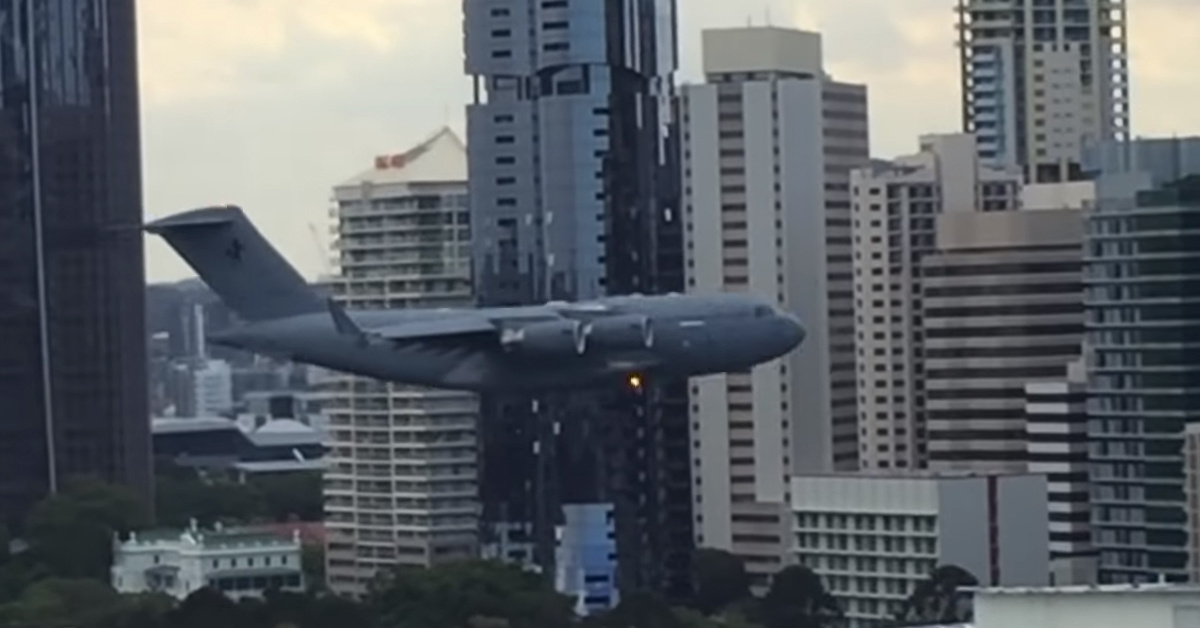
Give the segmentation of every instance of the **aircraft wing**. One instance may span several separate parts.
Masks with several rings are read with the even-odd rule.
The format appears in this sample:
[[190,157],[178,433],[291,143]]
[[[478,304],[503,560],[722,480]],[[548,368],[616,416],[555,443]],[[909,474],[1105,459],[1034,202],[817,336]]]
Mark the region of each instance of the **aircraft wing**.
[[415,340],[428,337],[437,337],[498,332],[497,328],[490,320],[481,317],[467,316],[455,316],[446,318],[412,322],[372,329],[368,333],[387,340]]
[[418,341],[423,339],[442,338],[453,336],[489,333],[498,333],[497,328],[488,318],[462,315],[408,322],[374,329],[364,329],[351,319],[341,307],[332,298],[327,301],[330,312],[339,333],[357,336],[365,342],[374,341]]

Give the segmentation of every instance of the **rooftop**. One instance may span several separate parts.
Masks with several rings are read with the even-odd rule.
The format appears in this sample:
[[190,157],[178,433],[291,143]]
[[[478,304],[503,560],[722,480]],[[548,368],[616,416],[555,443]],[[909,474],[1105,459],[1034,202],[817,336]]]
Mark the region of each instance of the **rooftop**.
[[973,590],[978,594],[995,596],[1064,595],[1097,595],[1161,593],[1169,594],[1192,595],[1200,595],[1200,585],[1164,583],[1094,585],[1051,586],[1043,587],[978,587]]
[[972,478],[1041,476],[1045,474],[1021,471],[1013,472],[997,471],[993,472],[962,470],[951,470],[897,469],[890,472],[869,470],[863,471],[812,473],[803,473],[792,477],[799,478],[834,478],[876,480],[902,480],[925,479],[929,480],[940,479],[961,479]]
[[733,28],[707,29],[701,32],[703,69],[706,76],[728,73],[785,72],[823,78],[822,39],[820,33],[772,26],[751,26]]
[[467,182],[467,145],[448,127],[444,127],[428,139],[403,153],[375,156],[373,167],[342,183],[337,187],[357,187],[364,184],[379,185],[395,184]]
[[270,545],[287,545],[297,543],[299,536],[297,530],[290,535],[271,530],[241,528],[204,530],[193,527],[182,529],[152,529],[132,533],[121,543],[126,546],[135,546],[145,544],[193,544],[209,549],[214,549]]

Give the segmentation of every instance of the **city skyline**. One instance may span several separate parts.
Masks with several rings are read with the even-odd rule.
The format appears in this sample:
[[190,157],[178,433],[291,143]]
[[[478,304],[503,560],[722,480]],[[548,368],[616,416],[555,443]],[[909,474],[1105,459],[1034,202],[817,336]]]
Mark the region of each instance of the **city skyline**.
[[[307,223],[323,228],[329,186],[357,163],[420,141],[444,123],[463,131],[464,106],[469,100],[469,81],[462,75],[461,6],[454,3],[347,0],[335,11],[310,0],[239,2],[228,0],[181,0],[177,3],[150,0],[140,3],[147,214],[157,217],[202,204],[239,202],[308,277],[324,272],[325,247],[314,242]],[[703,28],[765,23],[769,11],[772,24],[817,29],[825,36],[831,74],[871,88],[872,155],[886,157],[907,153],[919,133],[960,130],[953,4],[947,0],[913,0],[902,6],[866,9],[867,0],[844,1],[762,2],[760,10],[695,0],[681,7],[681,81],[699,81],[699,32]],[[1179,104],[1200,97],[1200,80],[1171,59],[1186,58],[1188,46],[1200,46],[1182,36],[1200,27],[1200,6],[1183,0],[1147,0],[1130,10],[1134,135],[1170,135],[1200,128],[1200,112]],[[148,244],[148,276],[151,281],[176,280],[192,274],[157,242]],[[421,30],[411,28],[411,15],[422,15]]]

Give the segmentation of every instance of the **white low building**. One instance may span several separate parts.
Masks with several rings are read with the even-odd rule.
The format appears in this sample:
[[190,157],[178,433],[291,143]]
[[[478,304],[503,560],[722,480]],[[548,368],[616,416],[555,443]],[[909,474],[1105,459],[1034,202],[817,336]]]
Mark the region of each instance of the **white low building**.
[[974,604],[975,628],[1054,628],[1076,626],[1091,628],[1200,628],[1200,587],[1193,585],[1150,584],[1140,585],[1124,585],[1115,585],[1030,588],[982,588],[976,592]]
[[847,474],[798,476],[792,479],[795,552],[799,561],[820,576],[847,616],[846,628],[870,628],[888,624],[919,585],[939,566],[952,565],[965,569],[986,586],[1044,586],[1050,581],[1047,485],[1044,475],[931,473],[913,471],[906,475]]
[[131,534],[127,540],[114,539],[111,584],[120,593],[162,592],[180,600],[206,586],[219,590],[231,598],[258,597],[268,590],[304,591],[304,581],[301,564],[301,543],[298,532],[289,537],[267,532],[230,529],[201,530],[194,524],[185,530],[157,530]]

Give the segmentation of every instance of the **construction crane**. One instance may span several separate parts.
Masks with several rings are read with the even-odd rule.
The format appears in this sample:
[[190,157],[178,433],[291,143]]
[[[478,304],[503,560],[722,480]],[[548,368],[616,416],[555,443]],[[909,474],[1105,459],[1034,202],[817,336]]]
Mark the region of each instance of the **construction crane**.
[[319,228],[315,222],[307,223],[313,243],[322,265],[322,269],[325,276],[331,278],[336,274],[331,262],[330,249],[325,243]]

